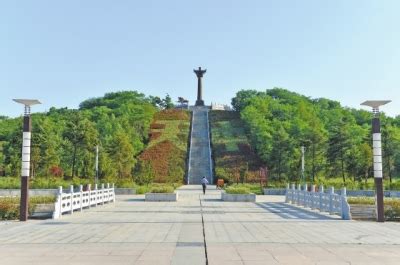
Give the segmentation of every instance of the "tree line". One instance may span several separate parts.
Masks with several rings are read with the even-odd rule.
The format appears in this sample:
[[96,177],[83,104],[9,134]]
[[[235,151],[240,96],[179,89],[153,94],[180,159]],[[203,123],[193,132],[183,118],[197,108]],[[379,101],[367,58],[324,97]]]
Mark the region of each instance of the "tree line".
[[[372,168],[372,155],[371,124],[372,114],[368,111],[342,107],[339,102],[323,98],[314,99],[280,88],[275,88],[264,91],[248,90],[240,90],[232,100],[232,107],[240,113],[242,119],[246,125],[247,133],[253,147],[269,170],[269,176],[276,180],[287,181],[299,181],[301,174],[301,146],[305,146],[305,172],[306,180],[314,182],[321,178],[329,178],[340,177],[344,183],[350,179],[354,181],[366,181],[373,175]],[[400,116],[394,117],[389,117],[381,113],[384,176],[391,182],[396,177],[400,175]]]
[[[136,91],[106,93],[104,97],[92,98],[82,102],[78,109],[52,108],[46,113],[33,113],[32,115],[31,176],[38,177],[92,178],[95,174],[95,148],[99,145],[99,177],[113,180],[120,179],[132,178],[137,161],[136,157],[145,147],[147,143],[150,125],[154,114],[160,109],[174,107],[168,94],[164,99],[157,97],[148,97]],[[0,170],[3,175],[12,176],[19,176],[21,163],[22,118],[9,118],[2,116],[0,120]]]

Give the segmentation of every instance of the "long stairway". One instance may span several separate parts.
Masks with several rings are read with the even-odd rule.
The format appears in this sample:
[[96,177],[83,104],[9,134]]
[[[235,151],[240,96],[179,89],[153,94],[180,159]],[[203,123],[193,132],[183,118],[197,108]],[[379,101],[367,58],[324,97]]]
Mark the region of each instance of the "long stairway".
[[208,107],[196,107],[196,106],[192,108],[193,114],[192,124],[191,141],[190,151],[189,157],[188,184],[200,184],[202,177],[206,176],[211,185],[213,180],[212,171],[211,155],[209,134],[208,117]]

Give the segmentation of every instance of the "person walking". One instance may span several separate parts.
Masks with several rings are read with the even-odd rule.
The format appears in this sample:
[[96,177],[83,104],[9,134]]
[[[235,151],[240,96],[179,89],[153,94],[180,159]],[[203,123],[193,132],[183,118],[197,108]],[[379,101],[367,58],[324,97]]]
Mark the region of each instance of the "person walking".
[[202,186],[203,190],[203,194],[205,194],[207,184],[209,183],[206,177],[205,175],[201,181]]

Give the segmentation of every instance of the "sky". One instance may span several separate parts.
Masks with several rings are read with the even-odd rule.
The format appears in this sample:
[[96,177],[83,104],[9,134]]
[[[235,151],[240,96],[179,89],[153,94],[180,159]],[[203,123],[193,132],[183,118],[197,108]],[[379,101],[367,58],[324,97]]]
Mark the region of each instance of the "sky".
[[196,100],[197,82],[193,69],[200,66],[207,69],[203,79],[203,96],[207,105],[213,102],[229,104],[236,92],[242,89],[266,90],[275,87],[281,87],[314,98],[323,97],[339,101],[345,106],[359,108],[362,101],[376,99],[392,99],[391,103],[381,109],[391,116],[400,115],[400,0],[339,0],[331,1],[309,0],[222,0],[182,1],[174,0],[114,0],[22,1],[15,0],[0,2],[0,115],[14,117],[22,114],[24,108],[13,102],[12,98],[37,98],[44,104],[33,108],[33,112],[41,112],[53,107],[77,108],[84,99],[101,96],[110,91],[136,90],[146,94],[164,97],[167,93],[175,100],[181,95],[192,103]]

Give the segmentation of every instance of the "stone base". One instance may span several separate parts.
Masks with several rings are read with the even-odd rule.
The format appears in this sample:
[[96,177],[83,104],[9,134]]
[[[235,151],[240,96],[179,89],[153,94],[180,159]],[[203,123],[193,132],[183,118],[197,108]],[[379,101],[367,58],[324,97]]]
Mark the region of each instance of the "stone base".
[[266,195],[286,195],[286,189],[274,189],[266,188],[264,189],[263,190],[263,194]]
[[146,193],[145,196],[145,201],[177,201],[178,199],[178,193]]
[[136,190],[132,188],[115,188],[115,195],[132,195],[136,194]]
[[255,202],[256,200],[256,195],[254,194],[227,194],[226,192],[222,192],[221,197],[223,201],[234,202]]
[[55,210],[55,203],[52,203],[48,204],[37,204],[33,212],[29,217],[35,219],[51,219]]
[[204,100],[196,100],[195,106],[204,106]]

